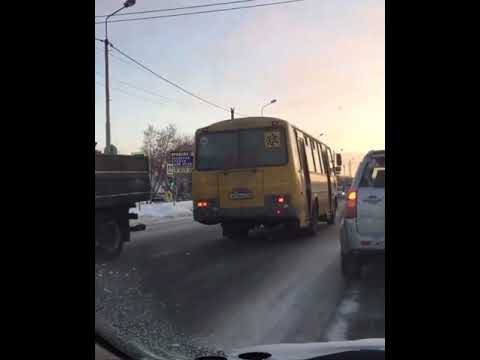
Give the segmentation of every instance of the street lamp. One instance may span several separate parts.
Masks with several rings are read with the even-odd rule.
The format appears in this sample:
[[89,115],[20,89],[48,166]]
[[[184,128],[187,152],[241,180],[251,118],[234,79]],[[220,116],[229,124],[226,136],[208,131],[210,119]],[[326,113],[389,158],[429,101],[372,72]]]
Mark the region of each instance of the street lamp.
[[320,137],[324,135],[324,133],[320,133],[319,136]]
[[109,44],[108,35],[108,19],[112,16],[116,14],[125,8],[133,6],[136,2],[136,0],[126,0],[122,7],[110,14],[105,17],[105,38],[104,43],[105,65],[105,86],[106,108],[106,145],[104,153],[109,155],[111,152],[111,147],[110,124],[110,106],[109,83],[109,67],[108,48]]
[[274,99],[272,100],[268,103],[262,106],[261,111],[261,115],[263,118],[263,112],[264,108],[270,105],[275,103],[276,102],[278,101],[275,99]]

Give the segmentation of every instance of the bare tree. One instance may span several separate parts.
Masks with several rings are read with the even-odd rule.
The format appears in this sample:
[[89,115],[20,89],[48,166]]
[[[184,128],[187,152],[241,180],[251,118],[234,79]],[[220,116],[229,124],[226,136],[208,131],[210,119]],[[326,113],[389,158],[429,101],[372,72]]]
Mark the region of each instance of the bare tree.
[[193,148],[194,142],[193,136],[187,135],[182,135],[177,137],[177,151],[178,149],[187,148]]
[[142,150],[150,159],[150,178],[152,191],[152,195],[158,192],[159,188],[166,181],[166,166],[168,153],[176,147],[177,131],[176,126],[169,124],[164,128],[159,130],[150,124],[144,132],[144,138]]
[[145,155],[149,157],[151,170],[150,173],[150,179],[152,191],[152,195],[157,193],[161,186],[165,184],[167,177],[166,169],[169,153],[185,145],[193,145],[193,137],[186,135],[179,135],[176,126],[171,123],[162,129],[157,129],[150,124],[144,132],[144,137],[142,150]]

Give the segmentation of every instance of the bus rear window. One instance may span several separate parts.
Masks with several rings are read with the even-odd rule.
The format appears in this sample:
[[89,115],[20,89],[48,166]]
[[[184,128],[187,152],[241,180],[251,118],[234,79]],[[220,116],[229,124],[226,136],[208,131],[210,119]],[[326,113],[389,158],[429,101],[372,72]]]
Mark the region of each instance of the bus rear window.
[[278,128],[276,129],[255,129],[241,130],[239,131],[240,153],[239,157],[240,161],[239,167],[255,167],[279,165],[284,165],[287,161],[287,155],[285,143],[285,137],[282,128]]
[[223,132],[221,133],[209,133],[200,135],[197,141],[197,153],[196,157],[197,169],[202,170],[213,170],[235,168],[237,161],[238,135],[234,132]]
[[265,129],[244,129],[235,131],[214,133],[201,134],[197,140],[197,170],[219,170],[228,169],[283,165],[287,163],[287,155],[284,130],[281,128],[267,128]]

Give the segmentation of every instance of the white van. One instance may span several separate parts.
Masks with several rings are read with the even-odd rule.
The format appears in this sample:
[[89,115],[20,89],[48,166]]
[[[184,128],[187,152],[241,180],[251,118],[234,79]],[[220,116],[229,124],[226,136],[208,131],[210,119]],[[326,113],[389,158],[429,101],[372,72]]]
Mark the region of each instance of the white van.
[[384,255],[385,251],[385,150],[371,151],[366,155],[358,168],[351,187],[346,195],[346,202],[341,222],[341,231],[340,235],[342,271],[346,278],[359,278],[361,273],[361,266],[373,256]]

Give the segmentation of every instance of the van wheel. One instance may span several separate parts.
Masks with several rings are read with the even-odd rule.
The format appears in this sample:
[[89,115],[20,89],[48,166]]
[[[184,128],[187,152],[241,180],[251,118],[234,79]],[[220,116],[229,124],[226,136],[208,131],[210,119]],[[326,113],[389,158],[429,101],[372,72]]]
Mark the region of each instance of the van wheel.
[[361,278],[361,265],[359,261],[358,256],[356,256],[352,254],[343,254],[342,252],[341,257],[341,262],[342,272],[343,276],[349,280],[357,280]]
[[308,234],[312,236],[315,236],[318,232],[318,208],[316,205],[313,210],[309,225],[307,231]]
[[248,237],[248,233],[250,229],[250,226],[245,224],[240,224],[222,223],[222,228],[223,236],[232,239],[239,239]]

